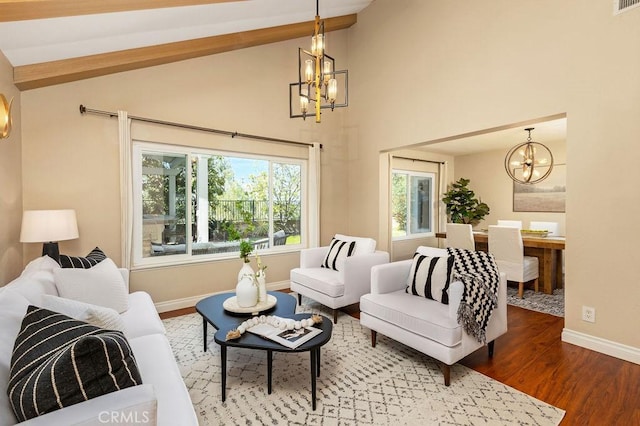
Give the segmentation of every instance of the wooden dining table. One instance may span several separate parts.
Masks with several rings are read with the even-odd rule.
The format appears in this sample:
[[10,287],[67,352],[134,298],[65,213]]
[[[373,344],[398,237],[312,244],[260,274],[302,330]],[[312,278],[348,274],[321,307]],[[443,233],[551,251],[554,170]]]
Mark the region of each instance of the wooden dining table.
[[[523,236],[524,255],[533,256],[539,258],[539,284],[545,294],[552,294],[554,289],[563,287],[563,271],[562,262],[566,239],[565,237],[557,236],[538,237],[530,236]],[[476,250],[483,251],[488,251],[488,232],[482,231],[473,231]],[[446,239],[446,233],[440,232],[435,234],[436,238]]]

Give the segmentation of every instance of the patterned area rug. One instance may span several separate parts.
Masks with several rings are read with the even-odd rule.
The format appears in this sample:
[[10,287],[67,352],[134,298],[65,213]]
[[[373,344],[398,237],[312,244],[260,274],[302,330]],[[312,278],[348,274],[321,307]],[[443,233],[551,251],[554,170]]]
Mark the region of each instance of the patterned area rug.
[[510,305],[518,306],[523,308],[553,315],[555,316],[564,317],[564,288],[554,290],[553,294],[546,294],[540,291],[536,293],[532,290],[526,289],[521,300],[517,295],[517,288],[511,287],[507,287],[507,303]]
[[[361,327],[359,321],[345,314],[340,314],[338,324],[334,325],[332,339],[322,350],[321,374],[317,383],[317,409],[312,411],[308,353],[273,353],[273,393],[267,395],[266,356],[265,352],[232,348],[228,350],[227,401],[221,403],[219,346],[213,342],[213,328],[209,327],[209,351],[203,354],[201,315],[194,314],[163,320],[177,361],[202,425],[366,425],[370,424],[381,425],[558,425],[565,412],[458,364],[451,368],[451,387],[444,386],[441,372],[436,361],[379,334],[376,348],[371,347],[369,330]],[[328,313],[317,305],[308,305],[300,312]]]

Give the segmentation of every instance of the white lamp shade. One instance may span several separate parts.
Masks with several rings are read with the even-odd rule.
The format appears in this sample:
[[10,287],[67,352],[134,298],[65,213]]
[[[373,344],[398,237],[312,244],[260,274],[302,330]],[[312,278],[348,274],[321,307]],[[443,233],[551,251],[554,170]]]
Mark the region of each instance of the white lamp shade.
[[75,210],[28,210],[23,212],[20,241],[25,243],[36,242],[53,242],[74,239],[79,237]]

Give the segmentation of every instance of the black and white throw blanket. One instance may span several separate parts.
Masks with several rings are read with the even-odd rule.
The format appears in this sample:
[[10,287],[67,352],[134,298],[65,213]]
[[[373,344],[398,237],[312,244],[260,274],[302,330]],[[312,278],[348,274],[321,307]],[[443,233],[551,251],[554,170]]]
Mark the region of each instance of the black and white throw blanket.
[[453,248],[447,248],[448,254],[454,258],[453,280],[463,281],[464,287],[462,299],[458,311],[458,321],[467,333],[482,343],[486,343],[486,328],[492,312],[497,305],[497,298],[500,279],[499,272],[494,257],[490,253]]

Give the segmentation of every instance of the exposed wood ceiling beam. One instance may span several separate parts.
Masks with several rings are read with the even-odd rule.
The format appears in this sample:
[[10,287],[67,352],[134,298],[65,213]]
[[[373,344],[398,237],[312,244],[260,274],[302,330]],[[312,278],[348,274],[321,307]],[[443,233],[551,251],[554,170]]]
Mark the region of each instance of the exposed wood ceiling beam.
[[[255,46],[288,40],[306,36],[312,33],[313,21],[223,35],[146,47],[88,56],[14,67],[14,83],[21,91],[37,88],[153,66]],[[349,28],[357,22],[357,14],[324,19],[326,32]]]
[[4,22],[72,16],[118,12],[138,10],[198,5],[246,0],[107,0],[0,0],[0,22]]

